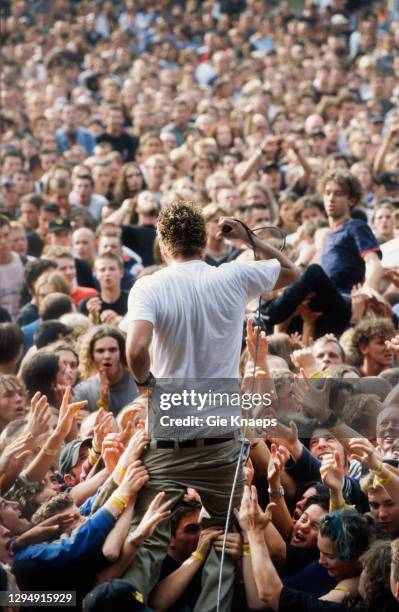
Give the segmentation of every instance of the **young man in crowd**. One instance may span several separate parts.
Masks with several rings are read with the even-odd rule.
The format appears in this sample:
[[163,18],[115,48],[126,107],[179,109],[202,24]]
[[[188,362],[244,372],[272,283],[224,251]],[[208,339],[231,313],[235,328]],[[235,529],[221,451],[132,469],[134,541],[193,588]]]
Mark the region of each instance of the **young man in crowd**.
[[382,277],[379,245],[368,224],[363,221],[351,219],[351,210],[360,200],[362,191],[358,179],[347,171],[335,170],[323,176],[320,186],[324,200],[324,207],[328,218],[330,230],[321,249],[321,265],[313,264],[308,266],[297,283],[295,283],[279,297],[266,303],[261,310],[268,319],[270,325],[287,321],[294,315],[298,306],[308,299],[310,308],[315,312],[321,313],[315,324],[315,332],[318,336],[327,333],[341,333],[350,322],[351,312],[350,293],[354,286],[365,281],[372,287],[377,288]]
[[100,286],[100,295],[82,301],[79,306],[79,311],[83,314],[87,315],[96,323],[100,322],[111,324],[116,324],[120,322],[127,311],[128,293],[122,290],[121,285],[124,272],[123,264],[119,256],[106,252],[97,256],[95,263],[94,270]]

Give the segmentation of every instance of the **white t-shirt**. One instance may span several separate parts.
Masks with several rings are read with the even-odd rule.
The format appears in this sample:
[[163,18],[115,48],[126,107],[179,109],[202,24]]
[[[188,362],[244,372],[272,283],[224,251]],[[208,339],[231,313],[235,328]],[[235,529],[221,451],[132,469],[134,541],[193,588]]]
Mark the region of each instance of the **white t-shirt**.
[[12,261],[8,264],[0,265],[0,305],[7,310],[13,319],[16,317],[20,309],[21,303],[21,294],[24,282],[24,267],[18,254],[12,252]]
[[213,267],[200,260],[175,263],[162,270],[138,280],[130,291],[127,315],[121,327],[126,330],[130,322],[138,320],[150,321],[154,326],[153,350],[154,360],[152,371],[156,378],[238,378],[239,365],[245,308],[249,301],[264,292],[272,290],[279,276],[281,263],[274,259],[248,263],[232,262]]
[[92,193],[91,199],[89,207],[87,207],[80,205],[75,192],[72,191],[69,195],[69,201],[71,205],[84,210],[88,211],[95,221],[100,222],[101,220],[101,212],[103,207],[108,204],[108,200],[100,194]]

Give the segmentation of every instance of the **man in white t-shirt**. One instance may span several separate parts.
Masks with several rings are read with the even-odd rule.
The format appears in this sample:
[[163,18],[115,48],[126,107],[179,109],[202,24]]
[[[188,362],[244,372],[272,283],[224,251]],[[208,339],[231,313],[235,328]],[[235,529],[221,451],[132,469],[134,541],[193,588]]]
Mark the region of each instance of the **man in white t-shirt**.
[[[232,262],[216,268],[208,265],[202,259],[206,243],[206,229],[201,211],[191,204],[173,203],[162,208],[158,221],[158,235],[162,253],[168,264],[167,268],[138,280],[130,292],[128,312],[122,327],[127,330],[127,360],[138,387],[147,387],[151,379],[205,379],[212,387],[212,380],[238,379],[245,307],[248,302],[262,293],[294,282],[298,277],[298,271],[283,254],[253,237],[257,255],[262,261],[247,263]],[[191,427],[191,433],[175,440],[153,440],[142,457],[150,475],[150,481],[142,491],[136,504],[134,521],[138,520],[155,494],[161,490],[177,505],[189,485],[199,492],[207,517],[202,523],[207,527],[224,526],[240,445],[236,437],[204,437],[197,439],[198,431]],[[169,525],[164,520],[141,548],[124,577],[136,584],[147,595],[156,584],[161,564],[170,539]],[[203,572],[203,587],[194,611],[210,612],[216,608],[219,555],[211,546]],[[233,592],[234,562],[228,555],[224,562],[221,611],[229,611]],[[219,222],[221,232],[224,225],[229,225],[229,237],[251,245],[245,227],[233,219],[222,218]],[[235,507],[240,503],[243,479],[241,474],[235,496]],[[153,362],[151,367],[150,348],[152,343]]]
[[13,252],[11,246],[11,230],[9,218],[0,213],[0,305],[9,313],[12,318],[16,318],[21,306],[21,296],[24,283],[24,267],[20,257],[17,253]]

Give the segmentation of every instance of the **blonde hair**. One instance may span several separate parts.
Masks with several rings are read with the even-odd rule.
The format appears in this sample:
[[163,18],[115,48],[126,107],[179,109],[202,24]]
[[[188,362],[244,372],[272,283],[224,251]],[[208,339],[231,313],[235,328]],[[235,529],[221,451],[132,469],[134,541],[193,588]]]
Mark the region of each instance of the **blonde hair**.
[[70,288],[66,280],[59,272],[55,271],[46,272],[39,277],[35,284],[35,293],[38,294],[39,288],[46,284],[48,284],[52,286],[54,292],[64,294],[70,296]]

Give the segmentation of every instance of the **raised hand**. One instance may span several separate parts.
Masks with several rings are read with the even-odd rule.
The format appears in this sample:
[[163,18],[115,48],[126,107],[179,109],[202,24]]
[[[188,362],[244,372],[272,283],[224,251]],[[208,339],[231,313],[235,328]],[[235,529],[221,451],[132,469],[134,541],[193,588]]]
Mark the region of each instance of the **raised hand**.
[[250,532],[263,532],[271,521],[272,519],[272,510],[275,506],[275,503],[269,503],[264,513],[258,504],[257,490],[255,486],[245,486],[241,506],[239,511],[235,510],[236,517],[243,531],[247,533]]
[[302,335],[298,332],[294,332],[289,335],[289,340],[292,350],[295,351],[300,349],[305,348],[302,339]]
[[161,505],[161,503],[165,496],[165,492],[159,492],[154,498],[147,510],[138,526],[128,537],[128,541],[135,546],[137,546],[143,542],[149,537],[150,537],[159,523],[170,516],[170,507],[172,503],[172,500],[166,502]]
[[272,443],[270,451],[270,455],[267,474],[268,480],[269,485],[272,490],[278,490],[281,484],[281,475],[284,469],[285,464],[289,458],[289,453],[287,449],[282,445],[278,447],[275,443]]
[[308,323],[314,325],[318,318],[319,318],[323,315],[323,311],[316,312],[311,309],[309,305],[309,301],[305,300],[303,303],[298,306],[297,311],[299,315],[303,320],[303,321]]
[[255,471],[254,468],[251,458],[249,457],[244,468],[245,478],[245,482],[249,487],[252,483]]
[[93,446],[97,450],[101,450],[102,445],[105,438],[108,434],[116,432],[116,427],[114,418],[111,412],[107,412],[102,408],[100,408],[96,416],[94,427]]
[[382,462],[382,458],[379,454],[375,448],[368,440],[364,439],[352,438],[354,439],[349,440],[349,446],[352,452],[351,458],[358,461],[365,467],[370,470],[378,470],[380,467]]
[[326,378],[323,387],[320,389],[316,388],[309,380],[306,375],[305,371],[301,368],[301,378],[296,377],[293,384],[293,392],[297,400],[301,405],[303,409],[321,422],[325,421],[329,415],[330,411],[329,406],[329,398],[332,381],[332,378]]
[[309,375],[319,369],[319,367],[316,361],[312,352],[311,348],[307,347],[297,350],[293,351],[290,356],[292,362],[297,369],[303,368],[305,372]]
[[19,466],[21,470],[25,462],[30,456],[32,452],[31,448],[34,440],[32,433],[28,433],[22,437],[18,438],[6,446],[0,456],[0,474],[5,474],[12,470],[18,470]]
[[367,300],[368,300],[368,294],[363,288],[361,284],[358,284],[353,287],[351,291],[351,312],[352,310],[351,324],[355,324],[359,322],[365,313]]
[[68,528],[72,526],[80,516],[80,513],[76,511],[59,513],[41,522],[22,534],[23,535],[17,537],[16,542],[18,546],[23,547],[32,545],[51,540],[63,533]]
[[117,433],[117,439],[114,434],[108,434],[104,439],[102,443],[101,450],[101,454],[108,474],[111,475],[114,471],[119,460],[125,448],[122,442],[121,442]]
[[57,425],[56,429],[58,433],[62,433],[64,437],[68,435],[72,427],[74,419],[76,418],[80,410],[85,408],[88,402],[84,400],[76,402],[71,402],[72,396],[72,389],[69,385],[65,391],[62,400],[61,406],[59,412],[59,416]]
[[324,484],[331,490],[341,492],[344,485],[344,469],[338,450],[331,454],[324,457],[321,464],[320,469],[321,478]]
[[[296,460],[301,454],[303,449],[302,444],[299,440],[298,430],[294,421],[290,421],[289,428],[278,421],[277,424],[273,431],[273,436],[271,440],[278,448],[282,447]],[[286,461],[284,463],[285,466]]]
[[31,401],[31,410],[28,416],[28,424],[25,430],[26,433],[31,433],[34,439],[36,438],[44,432],[46,432],[50,423],[51,415],[49,408],[47,397],[39,392],[36,392]]
[[122,477],[122,481],[116,490],[115,494],[120,495],[129,499],[136,495],[139,491],[149,479],[148,473],[141,461],[136,461],[127,467]]
[[268,341],[265,332],[261,330],[259,326],[254,326],[252,320],[248,318],[247,325],[247,332],[246,343],[249,354],[255,366],[266,367],[266,362],[268,351]]

